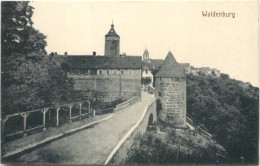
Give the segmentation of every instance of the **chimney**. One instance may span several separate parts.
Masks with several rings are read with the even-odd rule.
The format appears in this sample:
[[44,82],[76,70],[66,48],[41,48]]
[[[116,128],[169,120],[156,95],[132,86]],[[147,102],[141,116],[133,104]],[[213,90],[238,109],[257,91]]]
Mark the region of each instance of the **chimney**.
[[96,56],[96,52],[94,50],[93,52],[93,56]]
[[126,53],[124,51],[121,56],[124,57],[126,56]]
[[64,54],[65,56],[68,55],[67,50]]

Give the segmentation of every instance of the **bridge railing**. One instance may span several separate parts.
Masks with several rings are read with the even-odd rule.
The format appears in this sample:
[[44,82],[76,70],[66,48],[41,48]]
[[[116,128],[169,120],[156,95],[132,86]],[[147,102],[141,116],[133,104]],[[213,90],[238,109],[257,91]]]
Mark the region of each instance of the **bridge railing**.
[[[38,109],[24,112],[20,112],[12,114],[6,115],[1,119],[2,123],[2,133],[4,137],[4,138],[14,136],[23,133],[25,137],[26,136],[28,132],[29,132],[36,129],[42,128],[43,131],[47,130],[46,129],[46,113],[49,112],[49,117],[50,115],[50,111],[54,109],[56,112],[56,126],[59,126],[60,122],[60,115],[61,108],[67,108],[69,112],[69,122],[72,122],[72,120],[77,118],[81,119],[83,117],[87,115],[94,115],[94,111],[92,109],[90,104],[91,104],[89,100],[82,100],[84,101],[70,102],[72,103],[63,104],[59,104],[55,106],[42,108],[43,109]],[[9,119],[14,118],[14,117],[19,119],[19,117],[22,117],[23,121],[23,129],[19,131],[19,129],[18,129],[14,132],[5,133],[7,132],[5,132],[6,124],[6,123]],[[27,124],[28,122],[28,116],[31,114],[35,113],[39,113],[41,112],[42,114],[42,121],[41,125],[35,126],[37,127],[28,128]],[[72,107],[76,105],[80,106],[79,107],[79,114],[76,116],[72,116]],[[88,108],[86,109],[87,111],[86,113],[82,113],[82,107],[83,103],[87,103]],[[34,122],[37,120],[33,119]]]
[[114,110],[116,112],[124,109],[134,104],[140,100],[141,99],[137,96],[133,97],[130,99],[122,103],[118,104]]

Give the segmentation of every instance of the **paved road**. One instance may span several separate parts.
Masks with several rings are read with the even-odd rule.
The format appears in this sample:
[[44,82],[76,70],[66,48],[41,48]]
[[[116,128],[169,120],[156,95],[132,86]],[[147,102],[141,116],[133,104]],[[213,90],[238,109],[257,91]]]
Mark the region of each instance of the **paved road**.
[[45,145],[35,150],[28,153],[23,154],[16,159],[16,162],[23,163],[42,163],[46,164],[50,163],[71,164],[103,164],[113,149],[122,138],[139,119],[144,110],[146,106],[152,102],[154,98],[153,95],[142,92],[142,101],[130,107],[124,111],[117,114],[113,114],[113,117],[96,125],[91,128],[86,129],[74,134],[60,139],[51,143]]

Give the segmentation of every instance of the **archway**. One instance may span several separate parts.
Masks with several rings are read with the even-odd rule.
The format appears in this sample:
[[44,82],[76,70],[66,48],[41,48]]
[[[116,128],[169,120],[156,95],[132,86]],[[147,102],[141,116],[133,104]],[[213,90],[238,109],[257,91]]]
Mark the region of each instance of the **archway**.
[[148,122],[147,130],[152,130],[153,129],[154,121],[153,114],[151,113],[149,117]]
[[152,112],[149,117],[148,124],[149,125],[153,125],[154,123],[153,116]]

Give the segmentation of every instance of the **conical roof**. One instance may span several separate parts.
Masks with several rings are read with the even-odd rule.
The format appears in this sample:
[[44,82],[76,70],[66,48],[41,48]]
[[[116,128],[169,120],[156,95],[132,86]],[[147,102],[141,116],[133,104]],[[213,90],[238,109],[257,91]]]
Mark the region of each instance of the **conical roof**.
[[145,49],[143,54],[149,54],[148,50],[146,49]]
[[179,64],[178,63],[175,59],[172,53],[169,50],[169,53],[168,53],[166,58],[160,68],[158,72],[156,73],[155,77],[185,77],[184,68]]
[[114,24],[112,23],[111,25],[111,29],[109,31],[105,36],[115,36],[119,37],[119,36],[116,32],[114,28]]

